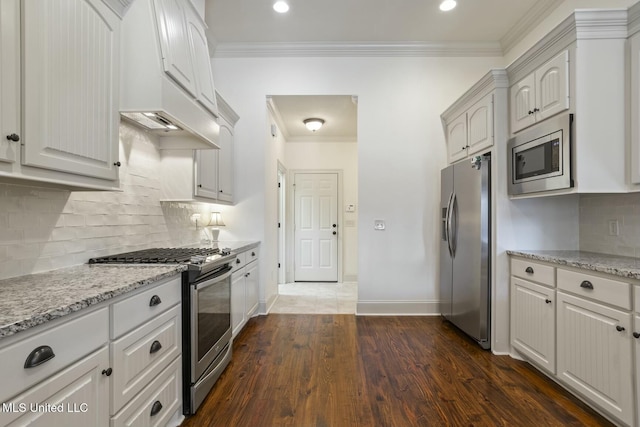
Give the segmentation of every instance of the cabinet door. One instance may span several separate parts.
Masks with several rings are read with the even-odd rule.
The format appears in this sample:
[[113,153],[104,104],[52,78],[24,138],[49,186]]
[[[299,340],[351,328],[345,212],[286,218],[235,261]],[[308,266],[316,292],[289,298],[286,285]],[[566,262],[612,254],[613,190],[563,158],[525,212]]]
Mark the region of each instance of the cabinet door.
[[511,281],[511,342],[514,347],[523,354],[533,363],[550,373],[555,374],[555,290],[513,277]]
[[196,170],[194,174],[195,180],[194,195],[200,197],[216,200],[218,195],[218,162],[219,150],[213,149],[208,149],[206,150],[196,150],[195,153],[196,158],[195,165]]
[[493,144],[493,94],[489,94],[472,106],[467,112],[468,140],[467,154],[472,154],[477,153],[492,146]]
[[633,414],[632,361],[632,333],[631,314],[561,292],[557,292],[557,365],[558,379],[571,388],[575,390],[610,415],[628,425],[632,424]]
[[161,46],[164,70],[168,75],[194,97],[197,95],[194,70],[189,39],[189,35],[186,18],[186,9],[187,5],[185,0],[155,0],[156,15]]
[[535,75],[532,73],[510,87],[510,128],[511,133],[515,133],[535,123],[535,115],[533,111],[535,103],[535,93],[534,89],[535,79]]
[[247,319],[253,315],[257,310],[259,301],[258,292],[259,274],[258,261],[256,260],[247,265],[246,270],[245,294],[246,298],[245,305]]
[[466,114],[463,114],[447,125],[447,141],[449,157],[449,163],[452,163],[467,156],[467,119]]
[[100,0],[24,0],[22,4],[23,42],[23,161],[26,165],[112,180],[117,179],[119,108],[118,98],[119,64],[119,18]]
[[[107,426],[109,419],[108,409],[109,401],[109,379],[101,372],[109,367],[108,346],[101,349],[81,360],[59,373],[47,379],[23,393],[3,404],[3,408],[12,408],[8,411],[0,411],[0,425],[5,426],[27,425],[32,426]],[[56,412],[45,409],[56,407]]]
[[245,276],[246,270],[243,268],[234,273],[231,278],[231,313],[232,333],[234,338],[244,325],[245,319]]
[[190,3],[186,8],[187,26],[192,50],[196,89],[196,100],[211,112],[216,115],[218,114],[210,60],[205,30],[205,24]]
[[220,149],[218,153],[218,200],[233,203],[233,158],[233,130],[231,126],[222,120],[221,122],[219,142]]
[[19,116],[20,110],[20,31],[19,27],[20,23],[19,3],[15,1],[1,1],[0,6],[0,161],[9,162],[17,162],[20,143],[6,138],[13,134],[21,135]]
[[631,183],[636,184],[640,184],[640,33],[637,33],[629,39],[631,52],[630,56],[631,60],[630,69],[630,93],[631,103],[630,111],[631,119],[630,118],[631,127]]
[[569,108],[569,55],[568,51],[564,51],[559,55],[548,62],[535,71],[536,99],[535,103],[536,117],[536,121],[540,121],[566,110]]

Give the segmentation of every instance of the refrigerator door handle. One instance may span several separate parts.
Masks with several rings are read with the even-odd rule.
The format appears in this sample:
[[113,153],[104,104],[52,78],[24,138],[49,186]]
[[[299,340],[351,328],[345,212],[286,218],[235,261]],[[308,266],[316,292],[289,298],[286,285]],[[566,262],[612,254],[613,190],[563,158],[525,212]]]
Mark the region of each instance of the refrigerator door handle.
[[449,212],[448,224],[449,232],[449,241],[450,251],[453,257],[455,257],[457,246],[457,227],[457,197],[455,193],[453,193],[451,199],[451,208]]
[[453,257],[453,254],[451,244],[451,232],[450,225],[451,213],[452,205],[453,193],[450,193],[449,199],[447,204],[445,222],[445,239],[446,239],[450,256]]

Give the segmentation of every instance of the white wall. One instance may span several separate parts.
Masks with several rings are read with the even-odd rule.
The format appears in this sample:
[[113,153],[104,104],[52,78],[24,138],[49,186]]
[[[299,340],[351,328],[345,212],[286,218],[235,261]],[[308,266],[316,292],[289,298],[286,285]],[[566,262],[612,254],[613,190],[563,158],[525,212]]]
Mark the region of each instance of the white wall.
[[120,175],[122,192],[72,192],[60,189],[44,188],[29,184],[21,185],[0,183],[0,279],[6,278],[86,263],[89,258],[133,250],[154,247],[176,246],[200,242],[200,232],[194,228],[189,219],[190,215],[204,207],[179,203],[160,203],[160,153],[155,144],[155,137],[123,123],[120,129]]
[[313,143],[306,142],[302,143],[286,143],[285,152],[286,165],[289,171],[300,170],[341,170],[343,181],[339,196],[342,200],[344,206],[350,203],[356,205],[356,212],[351,213],[343,212],[343,221],[340,227],[340,233],[342,244],[342,263],[343,281],[356,281],[358,274],[358,244],[357,213],[359,209],[358,202],[358,177],[357,158],[358,152],[356,143],[320,142]]
[[[358,246],[359,312],[428,313],[437,300],[439,173],[446,163],[446,149],[439,114],[492,67],[501,65],[502,58],[359,58],[214,58],[212,64],[217,87],[241,118],[236,127],[236,153],[240,171],[236,175],[236,190],[242,202],[236,209],[243,218],[247,237],[258,238],[265,236],[262,254],[277,252],[277,237],[264,233],[268,226],[277,222],[277,148],[264,139],[269,126],[265,99],[266,95],[358,95]],[[277,264],[266,264],[261,256],[261,301],[267,305],[277,290]],[[373,222],[376,218],[386,220],[386,231],[373,231]]]

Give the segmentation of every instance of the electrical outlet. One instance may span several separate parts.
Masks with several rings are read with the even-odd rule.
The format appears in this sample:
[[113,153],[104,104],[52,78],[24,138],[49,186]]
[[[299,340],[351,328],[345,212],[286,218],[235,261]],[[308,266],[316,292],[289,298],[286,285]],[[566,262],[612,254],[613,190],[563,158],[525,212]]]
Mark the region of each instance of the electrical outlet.
[[619,234],[619,225],[618,220],[610,220],[608,221],[609,229],[609,235],[612,236],[618,236]]
[[381,230],[379,231],[385,230],[386,227],[385,222],[384,220],[375,220],[374,223],[374,230]]

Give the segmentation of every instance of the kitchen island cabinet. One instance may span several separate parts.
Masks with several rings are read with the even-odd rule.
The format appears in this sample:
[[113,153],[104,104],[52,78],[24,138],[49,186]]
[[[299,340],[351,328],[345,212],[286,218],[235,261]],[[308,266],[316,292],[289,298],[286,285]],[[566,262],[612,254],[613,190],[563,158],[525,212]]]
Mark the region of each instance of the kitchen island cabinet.
[[[119,77],[120,19],[102,0],[82,0],[41,2],[30,0],[22,1],[4,1],[0,7],[1,45],[0,87],[2,98],[0,110],[0,175],[3,179],[36,181],[80,189],[113,189],[118,187]],[[83,40],[83,43],[69,43],[69,40]]]

